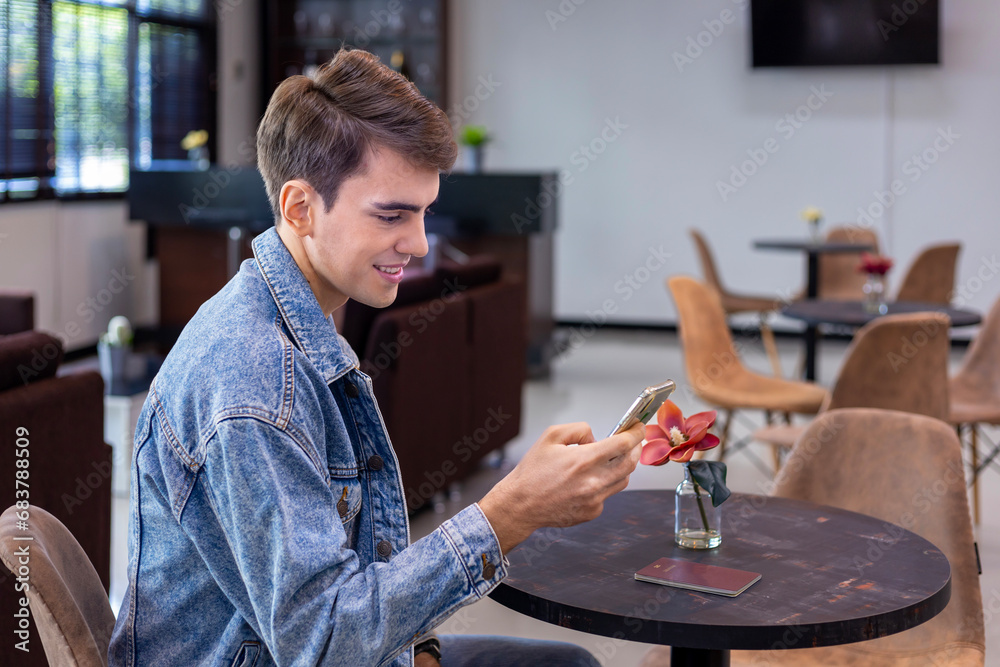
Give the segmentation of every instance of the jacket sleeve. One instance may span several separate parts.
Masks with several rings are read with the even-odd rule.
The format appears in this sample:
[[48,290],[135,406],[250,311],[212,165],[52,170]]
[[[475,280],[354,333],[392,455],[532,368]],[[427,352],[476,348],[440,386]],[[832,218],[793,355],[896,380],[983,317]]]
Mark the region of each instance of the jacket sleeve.
[[[416,639],[463,606],[484,596],[506,575],[506,565],[493,530],[477,505],[471,505],[430,534],[389,558],[360,568],[358,554],[347,547],[347,537],[335,506],[339,499],[331,490],[326,469],[317,465],[315,449],[294,434],[256,418],[244,417],[222,420],[208,444],[206,459],[196,484],[203,485],[229,553],[203,548],[202,554],[213,554],[221,562],[208,564],[211,570],[235,563],[245,588],[226,593],[264,643],[278,665],[388,664]],[[219,543],[210,526],[187,531],[196,542],[203,539]]]

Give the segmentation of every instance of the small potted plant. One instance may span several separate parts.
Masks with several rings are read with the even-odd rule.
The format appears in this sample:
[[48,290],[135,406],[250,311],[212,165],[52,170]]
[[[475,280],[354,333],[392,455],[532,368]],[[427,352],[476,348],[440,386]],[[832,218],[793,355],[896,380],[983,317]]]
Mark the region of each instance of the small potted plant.
[[107,385],[111,385],[113,381],[122,381],[125,377],[125,371],[128,355],[131,349],[134,336],[130,321],[125,316],[115,316],[110,320],[107,332],[101,334],[98,344],[98,355],[101,375]]
[[462,127],[459,133],[458,140],[460,144],[466,147],[465,156],[466,166],[471,173],[481,173],[483,170],[484,154],[485,146],[492,138],[489,134],[486,127],[482,125],[467,125]]
[[209,135],[207,130],[192,130],[185,135],[181,142],[181,148],[187,152],[189,160],[197,170],[207,170],[210,165],[210,158],[207,144]]
[[885,276],[893,265],[892,259],[885,256],[862,253],[860,262],[857,269],[868,276],[863,287],[864,298],[863,305],[865,312],[873,314],[886,314],[888,310],[885,298]]
[[810,226],[810,234],[811,238],[814,243],[820,243],[822,239],[820,233],[820,225],[823,219],[823,214],[821,210],[811,206],[804,209],[800,214],[803,220],[807,221]]

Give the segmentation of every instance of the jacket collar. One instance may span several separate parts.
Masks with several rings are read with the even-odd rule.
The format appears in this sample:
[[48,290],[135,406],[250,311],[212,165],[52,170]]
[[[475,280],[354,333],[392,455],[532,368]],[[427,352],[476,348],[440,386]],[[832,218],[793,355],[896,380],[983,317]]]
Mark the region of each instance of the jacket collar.
[[337,333],[332,317],[325,317],[313,291],[274,227],[272,227],[252,240],[252,247],[259,269],[296,346],[306,355],[328,384],[356,366],[353,351],[344,350],[347,344]]

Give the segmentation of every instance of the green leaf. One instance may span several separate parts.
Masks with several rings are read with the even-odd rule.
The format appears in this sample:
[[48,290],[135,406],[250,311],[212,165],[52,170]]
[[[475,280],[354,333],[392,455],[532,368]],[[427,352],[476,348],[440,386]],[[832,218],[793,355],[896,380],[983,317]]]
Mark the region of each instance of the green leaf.
[[727,467],[725,463],[718,461],[694,460],[687,464],[694,482],[711,495],[713,507],[717,507],[727,500],[731,494],[726,485]]

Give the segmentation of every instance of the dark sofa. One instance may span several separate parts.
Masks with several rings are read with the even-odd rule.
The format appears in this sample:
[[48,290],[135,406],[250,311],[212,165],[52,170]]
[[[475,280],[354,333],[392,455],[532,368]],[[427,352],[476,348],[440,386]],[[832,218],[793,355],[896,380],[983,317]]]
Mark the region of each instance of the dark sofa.
[[376,309],[351,301],[345,306],[341,331],[361,359],[361,369],[372,377],[374,391],[401,467],[408,508],[413,511],[427,504],[433,496],[467,477],[487,454],[504,446],[520,432],[522,391],[525,378],[526,351],[524,291],[519,283],[505,278],[496,259],[480,256],[463,265],[448,263],[431,272],[410,270],[399,287],[397,300],[387,309]]
[[[104,442],[104,384],[98,372],[80,372],[57,377],[56,372],[64,356],[60,339],[38,331],[24,332],[0,336],[0,490],[0,504],[4,509],[12,505],[27,492],[30,504],[47,510],[62,522],[76,538],[90,559],[107,591],[110,583],[112,448]],[[10,643],[0,654],[0,665],[47,665],[35,625],[31,625],[30,654],[13,650],[15,613],[18,598],[23,594],[15,592],[15,579],[4,567],[0,567],[0,631]],[[4,305],[4,296],[0,294],[0,312],[31,313],[22,296],[17,296],[15,305]],[[27,447],[18,447],[18,437],[26,438]],[[28,456],[16,456],[18,449],[28,449]],[[26,473],[18,486],[17,470]],[[7,320],[8,330],[15,327]]]

